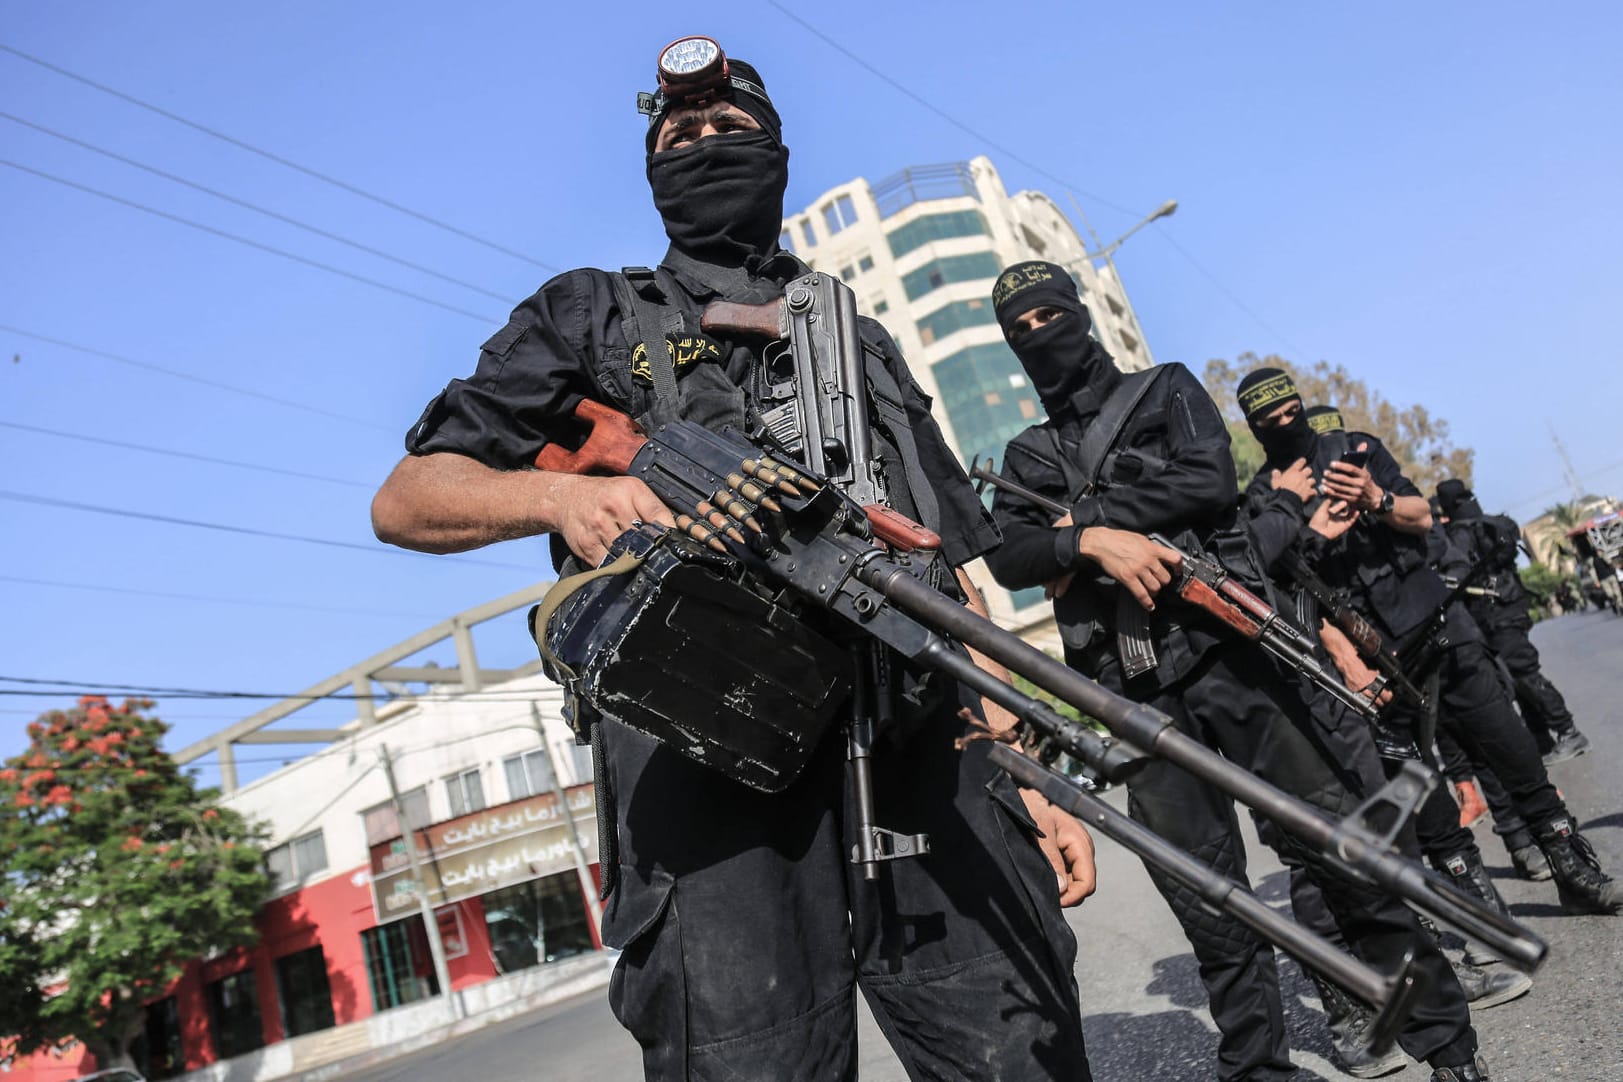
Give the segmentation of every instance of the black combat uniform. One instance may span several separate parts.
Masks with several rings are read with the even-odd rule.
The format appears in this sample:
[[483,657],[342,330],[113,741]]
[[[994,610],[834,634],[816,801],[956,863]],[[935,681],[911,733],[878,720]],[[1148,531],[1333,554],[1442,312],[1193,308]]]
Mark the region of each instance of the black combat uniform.
[[[1006,336],[1018,315],[1042,306],[1061,309],[1063,316],[1010,342],[1049,412],[1049,420],[1018,435],[1006,449],[1002,471],[1011,480],[1070,507],[1074,525],[1055,529],[1052,512],[1000,490],[992,507],[1006,541],[986,559],[995,578],[1008,589],[1032,587],[1075,576],[1055,606],[1068,664],[1112,689],[1166,713],[1178,728],[1278,786],[1338,816],[1354,810],[1363,786],[1354,774],[1334,766],[1313,735],[1315,723],[1300,688],[1251,643],[1235,640],[1215,623],[1163,595],[1148,621],[1147,636],[1157,655],[1154,669],[1127,676],[1117,635],[1130,625],[1137,602],[1077,552],[1081,530],[1096,526],[1164,534],[1178,543],[1214,552],[1252,588],[1265,589],[1245,534],[1235,527],[1235,480],[1226,427],[1210,397],[1187,369],[1177,364],[1123,376],[1089,333],[1089,317],[1067,272],[1051,263],[1027,263],[1005,270],[993,296]],[[1218,1078],[1281,1079],[1292,1074],[1272,948],[1241,925],[1212,913],[1186,888],[1146,866],[1191,941],[1220,1035]],[[1412,946],[1436,991],[1416,1008],[1400,1040],[1411,1055],[1443,1066],[1469,1062],[1477,1045],[1463,996],[1443,957],[1422,937],[1413,913],[1391,899],[1330,872],[1320,854],[1283,837],[1319,879],[1338,923],[1368,962],[1391,971]],[[1180,768],[1157,760],[1130,782],[1130,814],[1222,874],[1244,883],[1247,863],[1231,800]],[[1141,392],[1099,467],[1098,490],[1085,495],[1079,487],[1101,430],[1120,409],[1111,403]]]
[[1541,670],[1538,653],[1528,637],[1533,623],[1529,609],[1531,600],[1516,570],[1516,555],[1521,534],[1516,522],[1504,515],[1484,515],[1473,493],[1460,480],[1447,480],[1438,485],[1437,496],[1446,520],[1444,527],[1452,544],[1460,550],[1469,564],[1486,561],[1486,576],[1477,582],[1482,592],[1467,596],[1466,606],[1484,635],[1489,648],[1505,666],[1513,680],[1517,704],[1548,763],[1576,756],[1588,750],[1588,740],[1579,732],[1560,692]]
[[[1574,912],[1614,912],[1623,906],[1623,892],[1603,872],[1547,776],[1530,734],[1516,714],[1479,631],[1462,604],[1448,604],[1442,636],[1446,644],[1436,663],[1440,713],[1453,723],[1456,734],[1472,756],[1490,766],[1531,828],[1555,871],[1563,903]],[[1312,553],[1318,572],[1332,587],[1346,591],[1354,606],[1380,629],[1400,653],[1428,632],[1428,621],[1450,594],[1431,562],[1429,537],[1396,531],[1380,521],[1380,515],[1364,514],[1345,535]],[[1390,497],[1421,495],[1377,437],[1366,433],[1315,433],[1301,413],[1286,428],[1267,428],[1261,418],[1297,394],[1287,374],[1275,369],[1262,369],[1248,375],[1238,389],[1242,407],[1270,459],[1247,488],[1251,507],[1288,508],[1272,488],[1271,471],[1304,457],[1317,478],[1345,452],[1367,449],[1367,468],[1377,486]],[[1478,861],[1456,877],[1488,883]],[[1300,520],[1306,524],[1311,507],[1300,505]]]
[[[912,1078],[1089,1079],[1074,978],[1075,941],[1059,909],[1055,873],[1037,846],[1035,826],[1010,779],[988,763],[986,741],[956,751],[961,697],[954,686],[907,730],[883,734],[872,763],[878,820],[899,832],[929,834],[931,854],[887,863],[876,885],[854,873],[841,739],[827,739],[801,777],[777,795],[749,789],[610,719],[597,724],[603,847],[606,903],[603,940],[623,952],[610,985],[610,1006],[641,1045],[648,1079],[823,1080],[856,1078],[854,984],[861,990]],[[649,158],[655,197],[674,244],[657,272],[633,280],[646,300],[659,307],[678,371],[679,416],[710,426],[753,427],[759,343],[716,341],[700,332],[699,311],[711,299],[764,302],[807,269],[791,256],[774,252],[787,168],[771,103],[744,87],[732,98],[762,123],[763,132],[711,137]],[[406,441],[411,454],[455,452],[503,470],[528,469],[548,441],[575,441],[571,410],[584,397],[607,403],[644,421],[671,404],[656,401],[643,341],[630,332],[610,273],[572,270],[544,285],[484,347],[472,377],[453,382],[430,404]],[[929,414],[929,405],[882,327],[864,319],[860,335],[883,359],[867,361],[876,444],[899,508],[940,533],[944,564],[959,566],[995,544],[997,533]],[[761,226],[740,252],[733,223],[742,218]],[[565,571],[577,565],[554,535],[554,561]],[[752,68],[732,60],[732,71],[760,87]],[[681,185],[661,188],[668,162]]]

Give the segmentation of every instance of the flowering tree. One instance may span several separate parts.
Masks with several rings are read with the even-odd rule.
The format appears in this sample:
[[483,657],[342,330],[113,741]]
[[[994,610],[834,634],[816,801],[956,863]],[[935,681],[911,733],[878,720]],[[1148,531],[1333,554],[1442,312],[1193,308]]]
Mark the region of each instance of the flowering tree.
[[151,701],[130,699],[118,707],[95,695],[64,711],[53,711],[28,724],[29,748],[0,765],[0,1034],[11,1047],[0,1047],[0,1056],[23,1055],[78,1039],[103,1067],[128,1064],[130,1044],[143,1032],[145,1001],[162,993],[192,958],[254,941],[253,915],[268,891],[258,828],[230,809],[216,806],[217,791],[199,789],[158,745],[168,726],[150,714]]

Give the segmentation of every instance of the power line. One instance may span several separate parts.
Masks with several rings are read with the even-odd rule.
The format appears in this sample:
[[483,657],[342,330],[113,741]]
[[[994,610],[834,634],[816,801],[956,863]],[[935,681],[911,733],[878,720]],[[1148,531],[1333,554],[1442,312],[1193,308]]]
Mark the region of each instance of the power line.
[[511,305],[518,303],[515,299],[332,232],[236,197],[88,142],[6,112],[0,112],[0,117],[128,165],[311,233]]
[[506,255],[554,273],[562,273],[559,268],[415,210],[216,130],[131,95],[85,77],[0,42],[0,49],[21,59],[120,99],[148,111],[328,184]]
[[[365,696],[350,692],[335,692],[325,695],[302,693],[275,693],[220,689],[206,689],[144,685],[129,683],[12,676],[0,675],[0,682],[47,688],[36,692],[19,688],[0,688],[0,695],[29,695],[38,696],[83,694],[87,692],[156,696],[166,698],[230,700],[304,700],[308,702],[374,700],[384,696]],[[415,697],[416,702],[528,703],[538,693],[533,689],[507,691],[457,692],[442,699]]]
[[[180,699],[300,699],[309,702],[353,702],[362,699],[378,699],[384,696],[367,696],[349,691],[334,691],[330,694],[287,693],[283,691],[237,691],[215,688],[165,688],[161,686],[98,680],[56,680],[42,676],[0,676],[0,682],[42,688],[46,691],[28,691],[22,688],[0,688],[0,694],[31,694],[36,697],[51,694],[135,694]],[[514,689],[510,691],[460,691],[444,699],[416,699],[421,702],[528,702],[536,697],[536,689]]]
[[16,334],[61,347],[182,380],[354,424],[380,431],[393,432],[398,430],[373,421],[284,398],[132,358],[127,356],[45,335],[8,324],[0,323],[0,331]]
[[177,215],[95,188],[5,159],[0,159],[0,164],[125,206],[324,271],[488,324],[494,321],[489,316],[450,304],[355,273]]
[[[1136,216],[1138,213],[1077,186],[994,141],[945,111],[926,98],[915,92],[814,26],[778,0],[765,0],[769,5],[835,50],[898,92],[1002,155],[1065,188],[1079,191],[1095,202],[1125,214]],[[1275,330],[1166,234],[1162,230],[1160,234],[1227,298],[1262,327],[1299,355],[1301,351]]]
[[107,593],[251,607],[288,609],[350,615],[368,615],[392,618],[435,619],[434,614],[319,605],[155,591],[133,588],[35,578],[0,574],[0,580],[22,584]]
[[[377,544],[366,544],[305,536],[161,515],[154,513],[110,507],[29,494],[0,490],[0,499],[87,512],[246,535],[293,541],[374,553],[443,559],[447,557]],[[518,570],[534,570],[533,566],[481,559],[451,554],[458,562]]]
[[1124,214],[1135,216],[1139,213],[1071,184],[996,142],[948,113],[926,98],[918,94],[817,28],[777,0],[766,0],[769,5],[838,52],[903,95],[1007,158],[1014,161],[1060,185],[1074,188],[1094,201]]
[[1185,249],[1174,240],[1167,231],[1161,230],[1156,233],[1187,261],[1238,308],[1290,349],[1297,357],[1305,362],[1307,355],[1243,302]]
[[11,421],[0,420],[0,427],[9,428],[103,446],[114,447],[238,468],[336,484],[355,488],[370,489],[376,486],[369,483],[216,457],[195,453],[162,448],[104,437],[65,432]]

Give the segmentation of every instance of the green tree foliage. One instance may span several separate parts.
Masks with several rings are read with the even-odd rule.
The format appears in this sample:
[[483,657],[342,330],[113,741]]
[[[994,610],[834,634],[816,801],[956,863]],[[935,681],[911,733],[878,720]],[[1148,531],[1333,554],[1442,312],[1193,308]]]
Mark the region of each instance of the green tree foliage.
[[1452,446],[1447,423],[1419,404],[1400,409],[1340,366],[1321,361],[1309,368],[1292,363],[1274,355],[1261,358],[1250,352],[1242,354],[1233,362],[1217,359],[1208,361],[1202,380],[1230,424],[1231,437],[1237,431],[1245,431],[1246,441],[1235,440],[1233,446],[1242,489],[1256,473],[1257,465],[1240,460],[1247,447],[1256,448],[1235,398],[1235,388],[1242,377],[1257,367],[1277,367],[1290,373],[1306,406],[1333,405],[1341,411],[1349,430],[1366,431],[1380,438],[1402,467],[1405,475],[1429,497],[1439,481],[1455,476],[1470,484],[1474,454],[1471,449]]
[[1529,610],[1535,620],[1541,620],[1549,616],[1551,611],[1551,601],[1564,579],[1558,571],[1542,563],[1534,562],[1519,571],[1519,576],[1529,595]]
[[257,938],[252,918],[268,891],[259,830],[236,812],[217,805],[218,792],[199,788],[158,745],[168,726],[151,714],[152,702],[132,699],[117,707],[101,697],[84,697],[71,710],[50,712],[28,725],[29,748],[0,765],[0,995],[0,1035],[13,1035],[1,1054],[20,1056],[78,1039],[103,1067],[129,1064],[129,1047],[144,1026],[144,1001],[158,995],[181,974],[185,963],[209,952],[251,944]]

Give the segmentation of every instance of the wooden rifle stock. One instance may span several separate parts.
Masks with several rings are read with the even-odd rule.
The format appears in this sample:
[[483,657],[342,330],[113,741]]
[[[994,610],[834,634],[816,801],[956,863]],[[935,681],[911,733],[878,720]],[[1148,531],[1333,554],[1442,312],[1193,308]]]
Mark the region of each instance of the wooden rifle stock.
[[782,298],[756,305],[727,301],[715,301],[706,306],[701,317],[701,329],[708,333],[731,334],[743,334],[773,339],[784,339],[789,333],[787,306]]
[[623,474],[629,469],[632,459],[647,441],[647,437],[633,420],[625,414],[594,400],[582,398],[574,412],[574,417],[588,428],[588,436],[574,452],[556,443],[548,443],[538,454],[535,463],[538,468],[545,471],[578,474],[604,473]]

